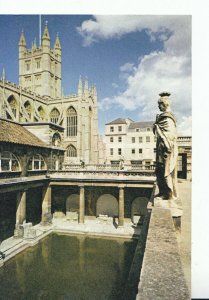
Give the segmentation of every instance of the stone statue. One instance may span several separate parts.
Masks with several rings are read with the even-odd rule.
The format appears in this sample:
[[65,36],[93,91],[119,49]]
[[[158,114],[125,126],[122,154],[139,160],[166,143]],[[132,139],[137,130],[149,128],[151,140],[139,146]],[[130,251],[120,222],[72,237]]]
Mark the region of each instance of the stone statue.
[[176,185],[177,177],[177,160],[178,154],[177,141],[176,122],[175,118],[173,114],[170,110],[170,101],[169,99],[170,93],[166,92],[162,92],[158,101],[158,105],[159,109],[162,113],[156,116],[156,121],[153,126],[153,131],[157,138],[156,149],[156,174],[159,194],[155,196],[163,199],[170,200],[177,198],[177,183]]

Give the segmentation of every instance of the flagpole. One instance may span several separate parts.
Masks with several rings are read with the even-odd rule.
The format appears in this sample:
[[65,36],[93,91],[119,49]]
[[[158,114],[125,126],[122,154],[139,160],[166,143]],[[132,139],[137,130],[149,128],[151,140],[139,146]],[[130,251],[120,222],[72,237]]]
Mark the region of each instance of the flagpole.
[[39,47],[41,47],[41,15],[39,15]]

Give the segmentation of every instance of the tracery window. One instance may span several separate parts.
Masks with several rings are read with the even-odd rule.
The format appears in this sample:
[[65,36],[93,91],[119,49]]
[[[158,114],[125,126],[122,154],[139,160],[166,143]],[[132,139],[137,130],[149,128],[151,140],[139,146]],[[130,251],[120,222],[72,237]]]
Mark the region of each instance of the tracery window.
[[67,111],[67,134],[68,138],[70,136],[77,136],[77,114],[76,110],[72,107],[70,107]]
[[14,172],[21,171],[20,165],[18,160],[14,154],[4,151],[6,152],[0,152],[0,172]]
[[72,145],[69,145],[66,150],[66,153],[67,157],[77,157],[77,152],[76,148]]
[[31,157],[29,161],[28,170],[45,170],[47,169],[46,164],[43,158],[40,154],[37,154],[32,157]]
[[50,122],[57,124],[59,119],[60,114],[58,110],[59,109],[54,108],[50,113]]

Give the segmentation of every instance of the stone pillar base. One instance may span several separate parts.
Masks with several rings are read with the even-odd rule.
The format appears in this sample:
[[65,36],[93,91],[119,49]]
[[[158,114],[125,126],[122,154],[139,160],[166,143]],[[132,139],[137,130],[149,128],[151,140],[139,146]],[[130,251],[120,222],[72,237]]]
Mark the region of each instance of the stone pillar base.
[[42,219],[40,224],[43,226],[48,226],[52,224],[52,215],[49,211],[48,213],[44,213],[42,216]]
[[28,240],[32,240],[36,238],[36,229],[32,228],[32,223],[26,223],[23,225],[24,229],[24,239]]
[[14,234],[14,238],[23,238],[24,234],[24,229],[22,224],[18,224],[18,222],[15,226]]

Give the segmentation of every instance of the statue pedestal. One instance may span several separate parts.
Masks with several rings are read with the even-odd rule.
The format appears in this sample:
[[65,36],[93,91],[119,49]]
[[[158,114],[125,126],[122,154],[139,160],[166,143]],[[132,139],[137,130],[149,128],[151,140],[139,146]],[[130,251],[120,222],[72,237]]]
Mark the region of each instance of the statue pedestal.
[[173,222],[176,229],[180,229],[181,227],[181,218],[183,214],[182,204],[180,198],[178,198],[170,200],[165,200],[159,197],[158,197],[154,199],[154,206],[157,207],[166,209],[170,210],[172,218],[173,218]]

